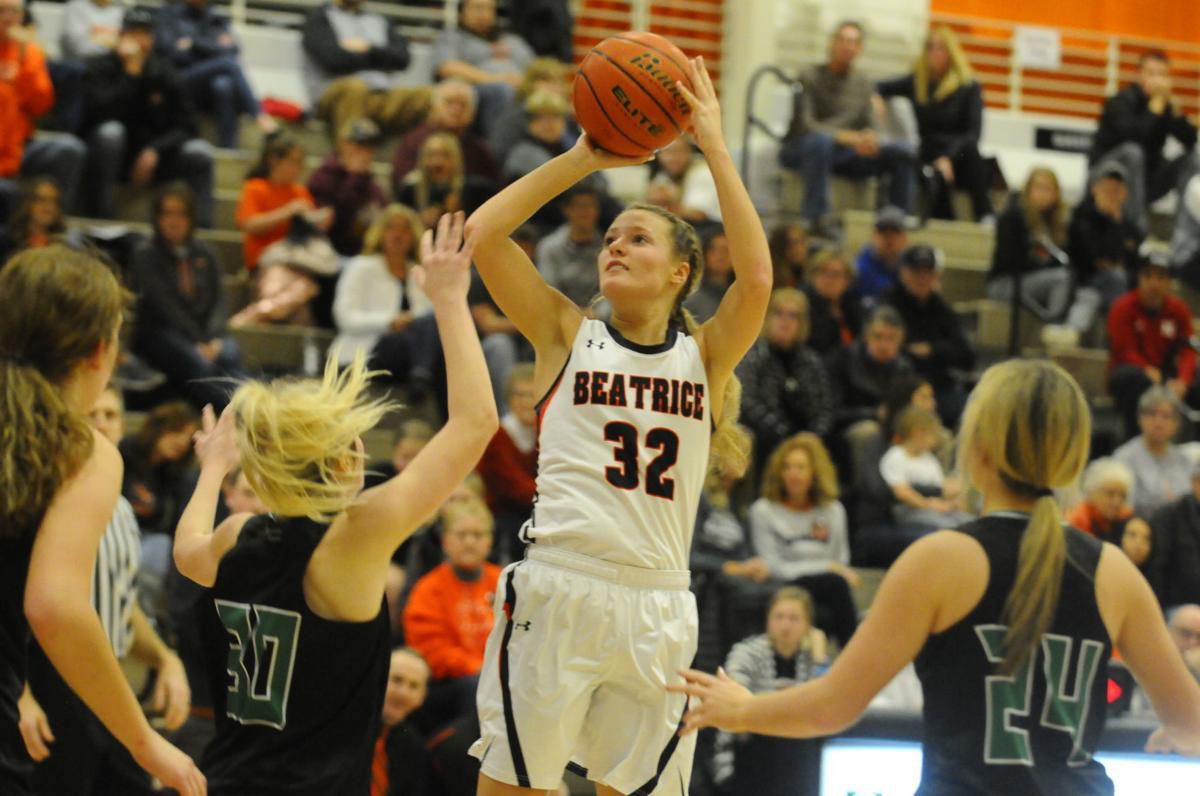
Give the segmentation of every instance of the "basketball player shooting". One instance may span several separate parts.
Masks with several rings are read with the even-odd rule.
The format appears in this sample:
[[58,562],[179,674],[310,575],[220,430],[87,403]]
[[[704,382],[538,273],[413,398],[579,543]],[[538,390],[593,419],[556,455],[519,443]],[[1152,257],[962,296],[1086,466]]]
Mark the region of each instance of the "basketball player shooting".
[[502,577],[477,697],[482,733],[471,752],[481,760],[480,795],[537,794],[558,787],[567,766],[596,782],[598,794],[686,794],[695,740],[676,735],[688,701],[664,688],[695,657],[698,618],[687,569],[690,539],[710,454],[744,469],[746,452],[732,442],[741,391],[732,371],[762,327],[772,282],[768,242],[722,137],[720,109],[711,80],[699,59],[687,63],[692,88],[676,82],[692,112],[690,129],[714,176],[737,276],[712,320],[697,328],[681,305],[699,280],[703,256],[693,227],[661,208],[636,204],[619,215],[607,232],[597,264],[601,292],[613,308],[611,323],[595,320],[543,280],[535,266],[507,236],[542,206],[597,169],[637,164],[650,157],[623,158],[598,149],[585,134],[573,148],[514,183],[479,209],[467,222],[478,269],[495,301],[536,349],[535,385],[541,395],[536,509],[521,534],[529,546],[525,560],[508,566]]

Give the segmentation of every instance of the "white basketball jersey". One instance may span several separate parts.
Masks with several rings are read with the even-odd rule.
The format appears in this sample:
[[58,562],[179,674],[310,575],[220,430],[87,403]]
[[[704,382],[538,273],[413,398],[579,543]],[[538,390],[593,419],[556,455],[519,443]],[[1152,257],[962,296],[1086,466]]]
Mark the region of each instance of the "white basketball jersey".
[[522,530],[522,538],[531,543],[551,545],[618,564],[656,569],[686,570],[697,509],[707,469],[712,425],[707,377],[697,342],[679,331],[663,344],[648,346],[631,343],[603,321],[585,320],[581,325],[562,373],[539,407],[539,447],[537,493],[531,518]]

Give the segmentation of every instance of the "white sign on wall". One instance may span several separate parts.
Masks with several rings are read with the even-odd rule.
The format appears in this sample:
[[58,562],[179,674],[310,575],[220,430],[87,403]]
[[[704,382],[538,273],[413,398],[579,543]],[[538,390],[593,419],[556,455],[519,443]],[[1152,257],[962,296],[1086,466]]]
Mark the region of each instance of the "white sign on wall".
[[1061,65],[1061,36],[1057,30],[1043,27],[1017,26],[1014,30],[1014,56],[1020,65],[1027,68],[1044,69],[1058,69]]

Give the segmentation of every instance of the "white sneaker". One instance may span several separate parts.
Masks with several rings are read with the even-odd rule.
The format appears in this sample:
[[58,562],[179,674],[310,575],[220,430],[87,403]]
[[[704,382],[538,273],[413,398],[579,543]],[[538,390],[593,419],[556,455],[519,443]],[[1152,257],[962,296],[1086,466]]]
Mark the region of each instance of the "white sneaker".
[[1047,349],[1058,350],[1074,348],[1078,347],[1080,335],[1077,330],[1069,326],[1052,324],[1044,326],[1041,333],[1041,342]]

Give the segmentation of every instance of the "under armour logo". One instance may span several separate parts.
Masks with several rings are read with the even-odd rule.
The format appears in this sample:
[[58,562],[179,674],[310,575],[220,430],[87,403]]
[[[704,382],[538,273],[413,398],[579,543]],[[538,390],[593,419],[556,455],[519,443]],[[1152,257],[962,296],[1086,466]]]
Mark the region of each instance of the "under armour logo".
[[589,339],[586,347],[590,349],[594,347],[602,350],[604,348],[606,341],[599,341],[599,342]]
[[526,621],[524,622],[514,622],[513,625],[518,628],[527,631],[531,630],[531,621]]

